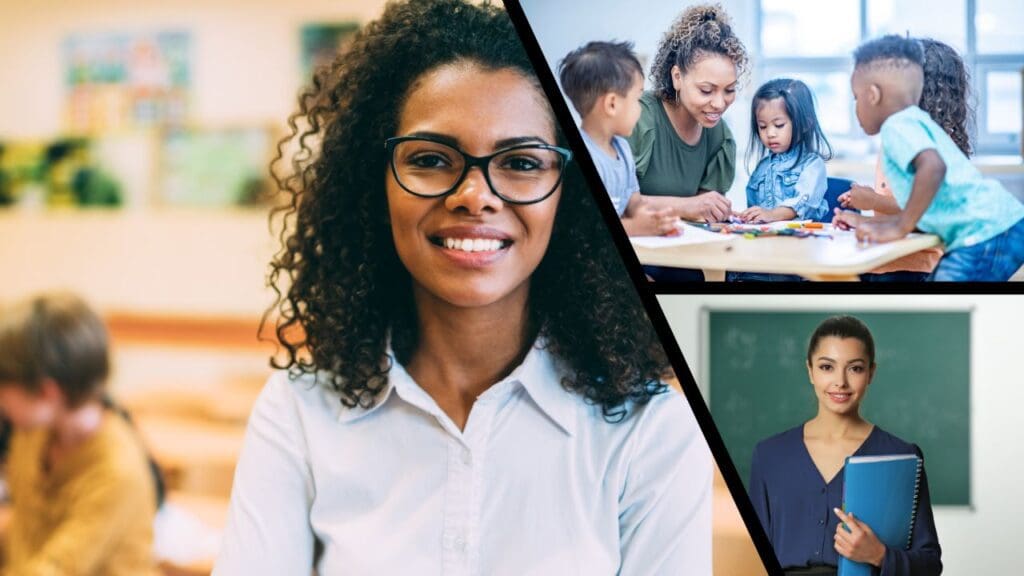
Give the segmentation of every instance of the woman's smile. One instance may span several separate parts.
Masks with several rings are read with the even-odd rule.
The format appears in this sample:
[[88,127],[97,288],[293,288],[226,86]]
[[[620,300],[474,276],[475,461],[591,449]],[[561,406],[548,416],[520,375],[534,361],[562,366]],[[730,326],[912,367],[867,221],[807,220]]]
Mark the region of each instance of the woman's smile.
[[457,266],[472,268],[481,268],[492,265],[507,255],[514,243],[511,235],[493,227],[470,225],[457,225],[443,228],[428,235],[428,241],[437,248],[439,252]]
[[844,404],[850,401],[853,395],[851,392],[828,392],[827,397],[832,401],[838,404]]
[[480,158],[508,149],[517,153],[497,156],[485,167],[471,166],[445,195],[424,198],[411,193],[399,183],[392,169],[385,173],[389,213],[396,252],[410,274],[416,291],[454,306],[475,308],[502,302],[523,302],[529,289],[529,279],[547,251],[560,196],[559,189],[539,202],[523,204],[507,202],[495,192],[494,185],[510,187],[512,192],[537,179],[537,159],[520,148],[525,145],[551,146],[556,138],[551,112],[535,84],[521,73],[512,69],[489,70],[471,63],[455,63],[429,71],[416,81],[400,112],[398,137],[430,137],[426,148],[397,162],[412,177],[404,183],[445,189],[449,175],[460,170],[458,153]]

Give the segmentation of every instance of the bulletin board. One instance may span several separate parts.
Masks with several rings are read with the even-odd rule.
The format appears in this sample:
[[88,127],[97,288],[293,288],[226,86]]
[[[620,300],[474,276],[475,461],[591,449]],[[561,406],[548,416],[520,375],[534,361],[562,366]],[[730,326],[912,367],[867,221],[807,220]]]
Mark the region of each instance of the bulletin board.
[[192,40],[188,31],[77,33],[66,38],[63,47],[66,95],[66,126],[69,132],[76,134],[95,134],[144,127],[181,126],[187,121],[190,93]]

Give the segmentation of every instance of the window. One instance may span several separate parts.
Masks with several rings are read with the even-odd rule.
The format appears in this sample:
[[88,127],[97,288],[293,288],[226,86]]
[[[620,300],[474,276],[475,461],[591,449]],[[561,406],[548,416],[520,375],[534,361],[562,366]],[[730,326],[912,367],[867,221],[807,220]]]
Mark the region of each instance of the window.
[[792,78],[804,82],[814,94],[815,106],[819,122],[826,134],[848,134],[857,126],[848,111],[853,108],[853,98],[850,86],[849,74],[844,72],[827,72],[819,73],[791,70],[779,70],[778,73],[771,72],[766,78]]
[[964,24],[967,20],[967,0],[868,0],[866,8],[867,14],[867,38],[873,38],[889,34],[906,35],[932,38],[948,44],[962,54],[967,53],[967,28]]
[[1024,10],[1021,6],[1020,0],[977,0],[977,9],[974,20],[977,38],[977,51],[982,54],[993,54],[1020,53],[1024,48]]
[[935,38],[957,49],[962,55],[971,75],[971,100],[976,107],[977,127],[974,145],[978,154],[1020,154],[1024,89],[1024,5],[1020,0],[835,0],[828,2],[813,0],[759,0],[760,38],[760,58],[755,72],[760,82],[783,76],[799,78],[815,92],[822,127],[841,155],[861,154],[864,150],[864,135],[855,117],[853,101],[849,86],[853,50],[863,41],[886,34],[896,34]]
[[978,122],[984,122],[985,130],[992,139],[1012,139],[1013,134],[1019,134],[1023,124],[1022,117],[1021,99],[1022,89],[1022,73],[1015,71],[993,71],[986,74],[985,83],[985,100],[987,104],[985,111],[985,117]]
[[859,14],[858,0],[834,0],[827,2],[808,0],[763,0],[762,39],[763,54],[770,57],[814,56],[832,56],[845,57],[857,46],[860,36],[857,26],[821,26],[822,22],[857,22]]

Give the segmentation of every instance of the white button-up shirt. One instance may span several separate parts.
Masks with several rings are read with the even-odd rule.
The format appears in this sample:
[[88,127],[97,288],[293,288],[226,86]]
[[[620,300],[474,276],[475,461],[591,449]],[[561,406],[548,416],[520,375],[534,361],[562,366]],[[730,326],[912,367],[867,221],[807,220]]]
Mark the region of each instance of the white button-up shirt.
[[314,540],[320,540],[323,552],[316,564],[319,575],[584,575],[711,574],[711,459],[707,445],[685,400],[673,390],[657,396],[619,423],[605,422],[600,409],[559,385],[566,366],[537,345],[514,372],[478,397],[462,432],[396,361],[381,401],[373,409],[343,408],[336,393],[307,376],[292,381],[284,371],[272,376],[253,409],[236,473],[223,545],[214,570],[214,576],[307,576],[314,562]]

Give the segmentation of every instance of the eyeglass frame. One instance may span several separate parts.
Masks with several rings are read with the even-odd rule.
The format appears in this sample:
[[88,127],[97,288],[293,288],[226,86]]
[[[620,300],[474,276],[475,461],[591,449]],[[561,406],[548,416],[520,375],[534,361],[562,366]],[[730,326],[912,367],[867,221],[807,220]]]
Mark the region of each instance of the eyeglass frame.
[[[571,161],[573,157],[572,151],[558,146],[538,143],[527,143],[507,147],[485,156],[474,156],[440,139],[427,136],[401,136],[388,138],[384,142],[392,174],[399,186],[408,193],[421,198],[440,198],[450,195],[461,185],[472,168],[478,166],[481,170],[492,194],[500,198],[503,202],[515,205],[528,205],[542,202],[551,196],[562,183],[565,168]],[[539,149],[557,152],[562,160],[557,180],[548,192],[538,199],[526,201],[514,200],[497,191],[490,178],[489,167],[491,160],[500,155],[520,149]],[[461,173],[451,188],[443,192],[435,194],[425,194],[413,191],[404,184],[398,174],[394,159],[394,151],[399,144],[408,141],[424,141],[442,145],[459,153],[463,157],[465,165]]]

